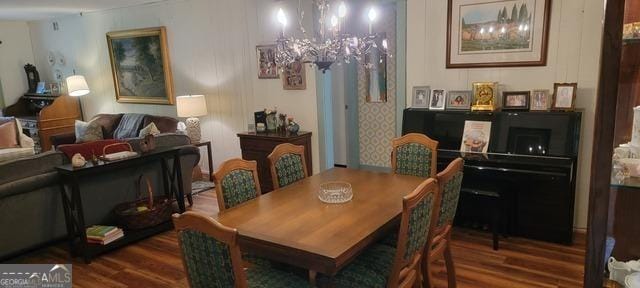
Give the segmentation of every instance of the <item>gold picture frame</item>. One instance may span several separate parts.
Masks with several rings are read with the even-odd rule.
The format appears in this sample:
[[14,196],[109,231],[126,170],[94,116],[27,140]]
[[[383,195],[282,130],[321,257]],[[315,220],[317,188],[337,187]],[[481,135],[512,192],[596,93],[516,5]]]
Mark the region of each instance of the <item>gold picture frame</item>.
[[147,28],[110,32],[106,34],[117,103],[123,103],[152,104],[173,105],[175,100],[169,54],[165,27]]
[[496,97],[498,88],[498,82],[473,82],[473,98],[472,102],[471,111],[494,111],[496,107],[495,102]]

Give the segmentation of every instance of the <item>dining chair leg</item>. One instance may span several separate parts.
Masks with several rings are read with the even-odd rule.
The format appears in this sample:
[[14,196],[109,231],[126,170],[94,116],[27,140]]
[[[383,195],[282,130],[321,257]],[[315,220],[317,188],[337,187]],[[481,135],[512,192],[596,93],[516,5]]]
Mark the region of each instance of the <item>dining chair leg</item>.
[[431,259],[427,258],[426,257],[425,261],[421,261],[423,266],[421,270],[422,270],[422,287],[425,288],[431,288],[433,287],[432,280],[433,279],[431,275]]
[[455,288],[456,286],[456,275],[455,268],[450,247],[450,239],[449,239],[446,244],[444,252],[444,257],[446,266],[448,282],[448,287],[451,288]]
[[312,270],[310,270],[308,271],[309,283],[310,283],[312,287],[317,287],[316,276],[317,278],[317,272]]

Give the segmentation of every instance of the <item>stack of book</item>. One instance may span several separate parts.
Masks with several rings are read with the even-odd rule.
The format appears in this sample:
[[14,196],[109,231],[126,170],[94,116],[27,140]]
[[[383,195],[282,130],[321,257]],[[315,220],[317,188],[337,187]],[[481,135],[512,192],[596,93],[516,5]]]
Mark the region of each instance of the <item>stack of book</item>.
[[95,225],[86,229],[87,238],[87,242],[89,243],[105,245],[110,243],[124,236],[123,230],[119,228],[114,226],[109,226]]

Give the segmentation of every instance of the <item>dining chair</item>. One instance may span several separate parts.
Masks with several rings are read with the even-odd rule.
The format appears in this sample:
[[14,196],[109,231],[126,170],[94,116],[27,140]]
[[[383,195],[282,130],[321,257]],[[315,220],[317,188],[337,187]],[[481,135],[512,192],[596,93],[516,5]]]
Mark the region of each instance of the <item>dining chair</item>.
[[463,173],[463,168],[464,162],[462,158],[457,158],[452,161],[443,171],[437,174],[437,179],[439,187],[438,199],[439,207],[437,215],[434,219],[436,223],[431,237],[432,241],[431,245],[425,246],[425,250],[424,254],[429,256],[423,258],[422,269],[423,267],[423,287],[429,287],[433,286],[429,282],[432,280],[430,272],[430,265],[437,259],[442,256],[444,257],[448,280],[448,287],[456,287],[456,278],[455,269],[451,252],[451,235],[453,222],[456,212],[460,195]]
[[178,235],[178,243],[181,250],[183,265],[187,275],[189,286],[193,288],[207,287],[220,288],[234,287],[238,288],[253,287],[311,287],[305,279],[290,273],[268,267],[256,266],[245,269],[242,264],[242,258],[240,249],[238,245],[238,233],[236,229],[224,226],[212,218],[197,212],[189,211],[182,214],[173,214],[173,223]]
[[435,177],[437,169],[437,153],[438,141],[433,140],[423,134],[415,133],[410,133],[392,140],[392,150],[391,157],[392,173],[422,177]]
[[284,143],[276,146],[272,152],[268,157],[273,184],[275,189],[286,186],[308,177],[308,173],[306,167],[306,163],[304,146],[299,146],[288,143]]
[[371,288],[380,287],[414,287],[418,278],[422,255],[425,245],[430,245],[429,232],[435,223],[432,219],[432,212],[436,207],[436,193],[438,189],[437,181],[432,177],[423,182],[411,193],[403,198],[403,206],[399,234],[396,247],[379,244],[375,244],[367,249],[333,277],[321,275],[320,282],[324,283],[331,282],[329,286],[340,287],[367,287]]
[[219,211],[223,211],[227,209],[257,197],[261,195],[261,190],[258,178],[257,165],[257,161],[248,161],[236,158],[228,160],[222,163],[217,171],[213,175]]

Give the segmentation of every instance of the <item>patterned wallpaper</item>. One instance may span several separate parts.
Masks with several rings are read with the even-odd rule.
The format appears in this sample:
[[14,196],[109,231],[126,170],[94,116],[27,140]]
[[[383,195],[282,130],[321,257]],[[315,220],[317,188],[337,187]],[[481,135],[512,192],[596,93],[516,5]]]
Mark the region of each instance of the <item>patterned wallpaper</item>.
[[[391,140],[395,137],[396,107],[396,61],[395,57],[387,57],[387,103],[366,103],[366,80],[363,66],[358,66],[358,100],[360,164],[363,165],[383,167],[390,167]],[[390,54],[395,56],[396,38],[396,16],[395,5],[391,4],[383,6],[381,17],[375,26],[377,32],[384,31],[387,36]]]

